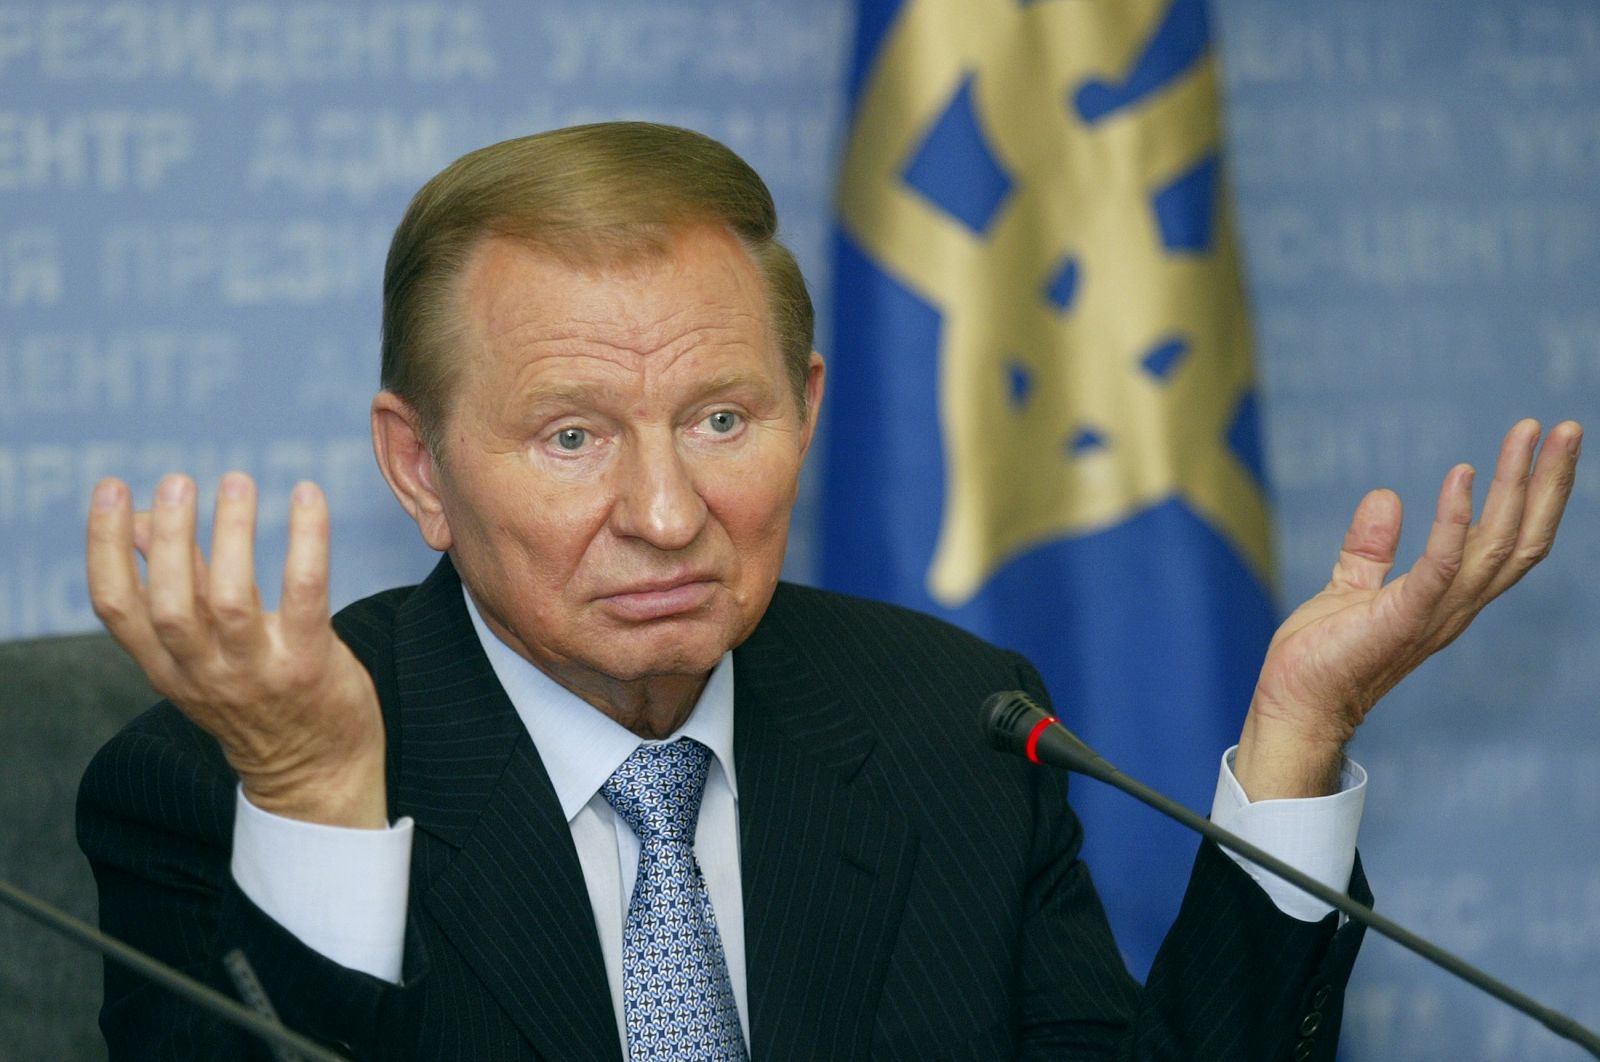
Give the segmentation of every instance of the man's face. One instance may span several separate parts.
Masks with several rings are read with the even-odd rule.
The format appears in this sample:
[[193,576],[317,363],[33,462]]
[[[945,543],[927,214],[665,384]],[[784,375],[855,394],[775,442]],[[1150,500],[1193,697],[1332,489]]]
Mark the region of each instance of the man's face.
[[447,549],[491,629],[514,649],[572,688],[665,675],[701,675],[750,633],[768,605],[780,572],[801,465],[812,435],[822,384],[822,362],[813,354],[807,412],[802,415],[769,328],[765,288],[756,266],[731,234],[709,226],[681,230],[666,256],[580,271],[511,240],[490,237],[477,249],[464,274],[464,360],[435,471],[443,531],[428,535],[433,546]]

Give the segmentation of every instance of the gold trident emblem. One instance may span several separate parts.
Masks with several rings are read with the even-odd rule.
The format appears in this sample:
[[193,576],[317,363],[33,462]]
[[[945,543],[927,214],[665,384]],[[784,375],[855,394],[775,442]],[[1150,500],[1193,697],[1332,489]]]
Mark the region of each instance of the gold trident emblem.
[[[1020,3],[1016,0],[908,0],[879,51],[876,66],[863,86],[844,166],[841,199],[844,226],[877,263],[942,313],[938,390],[947,479],[941,528],[926,584],[933,599],[960,606],[1008,559],[1048,541],[1112,526],[1175,496],[1217,530],[1265,584],[1271,584],[1266,508],[1259,486],[1226,441],[1230,423],[1252,384],[1250,340],[1228,207],[1218,206],[1213,236],[1203,252],[1171,251],[1164,245],[1151,197],[1220,149],[1215,64],[1209,52],[1157,92],[1089,123],[1072,107],[1073,93],[1089,79],[1118,83],[1167,11],[1166,0],[1115,0]],[[971,106],[987,144],[1013,182],[983,233],[963,224],[908,184],[905,171],[925,136],[969,78]],[[1065,310],[1046,293],[1067,258],[1077,262],[1076,285]],[[1152,372],[1147,358],[1164,346],[1183,353],[1162,373]],[[1025,402],[1008,383],[1008,365],[1028,381]]]

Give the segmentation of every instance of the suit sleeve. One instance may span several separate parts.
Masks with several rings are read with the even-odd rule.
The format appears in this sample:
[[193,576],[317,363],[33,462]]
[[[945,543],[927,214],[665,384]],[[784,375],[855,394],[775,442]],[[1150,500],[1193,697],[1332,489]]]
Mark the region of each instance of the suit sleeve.
[[[1065,772],[1037,771],[1035,777],[1033,868],[1025,901],[1019,1017],[1020,1056],[1027,1059],[1174,1060],[1216,1059],[1231,1062],[1333,1062],[1344,991],[1364,929],[1355,923],[1338,929],[1336,913],[1316,923],[1285,915],[1247,874],[1210,841],[1201,843],[1182,905],[1141,989],[1127,973],[1081,855],[1082,828],[1067,804]],[[1371,903],[1358,859],[1349,890],[1354,899]],[[1037,674],[1023,663],[1022,684],[1038,699],[1046,696]]]
[[[101,750],[87,771],[78,796],[78,835],[96,877],[103,930],[237,999],[220,958],[235,947],[243,950],[286,1026],[353,1057],[385,1057],[382,1030],[399,1024],[389,1019],[407,993],[369,975],[349,970],[307,948],[253,905],[234,882],[229,870],[236,779],[212,741],[188,725],[170,705],[159,705]],[[100,1023],[112,1058],[238,1059],[271,1057],[259,1041],[109,961]],[[426,966],[419,946],[407,936],[406,982],[419,980]]]

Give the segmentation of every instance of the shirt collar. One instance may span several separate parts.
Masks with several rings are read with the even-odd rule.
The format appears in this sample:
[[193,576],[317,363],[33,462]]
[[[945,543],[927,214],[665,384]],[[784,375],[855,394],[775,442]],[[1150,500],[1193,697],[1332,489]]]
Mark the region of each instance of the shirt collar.
[[[510,648],[489,630],[464,584],[463,593],[472,624],[492,668],[533,741],[569,822],[591,801],[608,778],[638,746],[648,743],[578,697]],[[667,741],[689,736],[710,748],[737,800],[733,755],[733,656],[730,650],[719,660],[687,720]]]

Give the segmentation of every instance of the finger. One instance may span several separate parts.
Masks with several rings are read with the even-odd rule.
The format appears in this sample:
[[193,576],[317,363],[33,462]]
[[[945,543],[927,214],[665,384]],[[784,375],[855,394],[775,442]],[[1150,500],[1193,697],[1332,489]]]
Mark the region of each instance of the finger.
[[174,474],[164,477],[157,486],[156,499],[151,514],[151,543],[147,551],[148,597],[151,623],[162,644],[180,661],[198,653],[204,645],[206,634],[196,600],[195,557],[196,492],[194,483],[186,476]]
[[1471,465],[1456,465],[1445,477],[1436,506],[1435,516],[1423,554],[1407,575],[1404,588],[1404,601],[1409,610],[1430,611],[1441,601],[1460,572],[1472,518],[1472,485],[1475,473]]
[[1528,489],[1528,496],[1511,558],[1496,575],[1488,587],[1488,596],[1497,595],[1515,583],[1550,552],[1560,523],[1575,483],[1576,467],[1581,449],[1582,429],[1576,422],[1564,421],[1553,428],[1539,453]]
[[[152,539],[152,513],[148,511],[134,511],[133,516],[133,542],[138,554],[147,557]],[[201,588],[207,586],[207,565],[197,541],[192,548],[195,585],[199,594]]]
[[218,487],[206,597],[207,609],[216,626],[224,649],[236,653],[249,651],[259,645],[259,637],[264,629],[254,568],[254,545],[257,509],[255,485],[249,477],[240,472],[231,472],[223,477]]
[[98,483],[92,495],[88,522],[86,559],[89,592],[94,612],[117,642],[149,673],[164,668],[170,661],[153,633],[134,555],[133,514],[131,510],[131,494],[125,484],[116,479],[104,479]]
[[284,570],[280,617],[289,644],[308,642],[326,631],[329,619],[328,592],[329,558],[329,519],[326,501],[322,491],[313,482],[301,481],[292,491],[289,518],[289,544]]
[[1517,529],[1520,525],[1536,449],[1542,429],[1537,421],[1530,418],[1519,422],[1508,433],[1503,442],[1497,461],[1494,477],[1485,501],[1479,527],[1497,536],[1502,536],[1514,542]]
[[1536,420],[1524,419],[1513,426],[1504,439],[1480,520],[1469,536],[1461,573],[1452,592],[1476,598],[1490,585],[1514,552],[1522,523],[1535,450],[1542,429]]
[[1389,490],[1374,490],[1366,495],[1358,505],[1345,536],[1331,582],[1332,586],[1348,589],[1379,589],[1393,565],[1399,540],[1402,519],[1402,506],[1398,495]]

